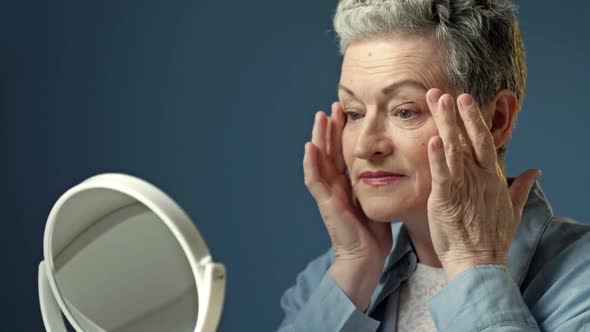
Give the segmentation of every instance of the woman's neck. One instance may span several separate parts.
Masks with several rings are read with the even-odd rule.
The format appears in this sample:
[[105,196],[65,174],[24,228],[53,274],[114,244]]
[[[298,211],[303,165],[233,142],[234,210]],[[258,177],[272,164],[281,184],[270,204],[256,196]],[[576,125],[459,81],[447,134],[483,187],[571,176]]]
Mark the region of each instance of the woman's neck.
[[434,249],[432,242],[427,215],[416,216],[402,221],[406,228],[420,262],[421,263],[433,267],[442,268],[442,265]]

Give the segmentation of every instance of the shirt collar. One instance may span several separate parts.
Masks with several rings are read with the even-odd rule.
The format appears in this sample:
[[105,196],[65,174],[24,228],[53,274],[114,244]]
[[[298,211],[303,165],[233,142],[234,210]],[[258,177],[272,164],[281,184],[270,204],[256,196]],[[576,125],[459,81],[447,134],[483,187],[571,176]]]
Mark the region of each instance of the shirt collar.
[[[508,260],[508,269],[512,277],[519,287],[523,280],[535,250],[546,227],[553,214],[552,209],[539,183],[535,182],[529,194],[517,232],[510,248]],[[384,273],[394,266],[402,259],[410,253],[415,255],[411,240],[403,223],[395,221],[391,223],[392,238],[394,239],[394,244],[385,262]],[[508,177],[507,179],[509,187],[512,183],[514,178]]]
[[[511,245],[508,260],[508,269],[513,279],[517,284],[520,287],[527,271],[537,246],[545,230],[553,215],[553,210],[537,180],[532,188],[524,208],[522,217],[514,240]],[[509,185],[515,178],[508,178]]]

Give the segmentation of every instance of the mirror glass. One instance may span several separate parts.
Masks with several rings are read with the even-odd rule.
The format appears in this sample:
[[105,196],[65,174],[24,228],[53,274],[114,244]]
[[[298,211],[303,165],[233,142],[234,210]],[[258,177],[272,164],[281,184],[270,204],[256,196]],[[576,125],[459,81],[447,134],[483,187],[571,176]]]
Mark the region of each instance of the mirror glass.
[[[131,203],[98,217],[93,211],[78,211],[72,214],[80,218],[94,216],[97,220],[74,224],[86,224],[85,228],[69,238],[65,237],[62,244],[53,248],[53,265],[57,287],[74,319],[85,332],[103,331],[114,332],[191,332],[195,329],[198,310],[197,290],[193,274],[188,261],[178,241],[167,226],[149,209],[141,203]],[[57,234],[67,233],[68,223],[62,222],[63,230],[56,229]]]

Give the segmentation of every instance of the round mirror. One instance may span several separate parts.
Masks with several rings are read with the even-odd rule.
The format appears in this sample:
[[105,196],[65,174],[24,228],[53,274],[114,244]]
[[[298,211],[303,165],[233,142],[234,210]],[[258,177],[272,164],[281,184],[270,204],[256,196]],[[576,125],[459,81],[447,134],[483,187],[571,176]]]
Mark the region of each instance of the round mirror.
[[[169,331],[173,332],[214,331],[218,324],[225,289],[225,271],[223,265],[212,262],[207,247],[187,215],[165,194],[153,186],[139,179],[121,174],[105,174],[88,179],[65,193],[55,205],[50,214],[45,233],[45,260],[40,267],[40,296],[44,322],[48,331],[66,331],[60,316],[62,312],[76,331],[141,332]],[[61,311],[51,307],[59,305]]]
[[58,252],[53,252],[55,274],[57,286],[65,302],[77,323],[85,330],[87,325],[95,325],[106,331],[130,332],[169,331],[192,331],[196,325],[198,306],[198,301],[196,285],[189,263],[180,246],[167,226],[152,212],[142,204],[134,204],[120,209],[104,218],[80,235],[66,247]]

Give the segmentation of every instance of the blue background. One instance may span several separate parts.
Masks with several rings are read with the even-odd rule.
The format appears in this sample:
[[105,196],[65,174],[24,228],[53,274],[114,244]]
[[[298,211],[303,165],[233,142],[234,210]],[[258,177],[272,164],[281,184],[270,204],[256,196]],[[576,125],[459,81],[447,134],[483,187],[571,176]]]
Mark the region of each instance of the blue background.
[[[219,331],[270,331],[283,319],[278,299],[307,262],[329,248],[329,240],[314,202],[303,184],[302,160],[304,143],[309,139],[315,112],[334,101],[341,60],[330,21],[337,1],[302,0],[298,1],[255,0],[251,1],[44,1],[22,0],[0,4],[0,171],[2,304],[1,331],[43,331],[37,292],[37,267],[42,258],[42,237],[48,212],[61,194],[88,177],[103,172],[124,172],[143,178],[164,190],[186,210],[206,238],[215,259],[225,263],[228,269],[227,298]],[[586,191],[590,178],[587,139],[590,114],[587,108],[590,49],[587,34],[587,1],[552,2],[554,1],[520,1],[521,26],[528,51],[528,95],[507,154],[508,175],[515,176],[531,166],[545,171],[540,181],[557,214],[590,222]]]

